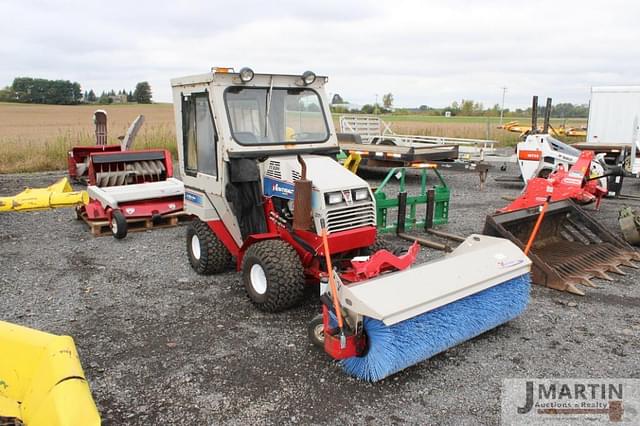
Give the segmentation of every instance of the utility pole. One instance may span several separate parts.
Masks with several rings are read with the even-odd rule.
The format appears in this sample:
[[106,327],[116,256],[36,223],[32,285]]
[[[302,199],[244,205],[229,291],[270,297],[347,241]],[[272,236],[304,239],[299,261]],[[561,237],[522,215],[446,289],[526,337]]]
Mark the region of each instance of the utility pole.
[[508,88],[503,86],[502,89],[502,101],[500,115],[500,123],[501,127],[503,123],[504,103],[505,99],[505,94]]
[[378,102],[378,95],[376,92],[375,96],[374,113],[377,114],[379,113]]

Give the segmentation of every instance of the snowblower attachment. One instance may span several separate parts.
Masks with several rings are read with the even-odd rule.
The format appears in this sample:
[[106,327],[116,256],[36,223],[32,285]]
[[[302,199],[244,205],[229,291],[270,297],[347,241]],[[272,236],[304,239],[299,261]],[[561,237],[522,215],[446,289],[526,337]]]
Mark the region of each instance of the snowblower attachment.
[[[612,233],[588,214],[570,199],[550,203],[529,256],[533,262],[532,279],[533,283],[584,296],[584,291],[577,288],[578,284],[595,287],[591,279],[596,278],[613,281],[608,272],[625,275],[619,265],[637,268],[632,260],[640,260],[640,254],[624,241]],[[520,247],[524,247],[528,240],[539,213],[539,206],[487,216],[483,234],[507,238]]]
[[508,240],[480,235],[471,235],[452,252],[439,259],[405,270],[382,275],[373,279],[339,286],[338,291],[339,302],[352,329],[363,329],[367,344],[364,353],[340,361],[347,374],[369,381],[377,381],[489,330],[514,318],[523,312],[528,303],[530,284],[528,275],[531,263],[521,250]]

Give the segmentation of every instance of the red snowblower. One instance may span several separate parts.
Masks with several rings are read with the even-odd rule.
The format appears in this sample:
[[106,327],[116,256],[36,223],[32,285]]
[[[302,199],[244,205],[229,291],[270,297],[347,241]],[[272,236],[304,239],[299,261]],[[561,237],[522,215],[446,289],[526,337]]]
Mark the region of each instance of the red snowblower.
[[174,178],[171,156],[167,150],[142,150],[140,151],[108,152],[93,153],[89,155],[87,176],[88,184],[89,203],[77,209],[78,216],[85,220],[92,228],[93,233],[99,235],[103,226],[107,226],[115,238],[120,239],[126,236],[131,224],[142,224],[141,229],[147,229],[164,221],[178,220],[175,214],[183,210],[184,186],[182,182]]

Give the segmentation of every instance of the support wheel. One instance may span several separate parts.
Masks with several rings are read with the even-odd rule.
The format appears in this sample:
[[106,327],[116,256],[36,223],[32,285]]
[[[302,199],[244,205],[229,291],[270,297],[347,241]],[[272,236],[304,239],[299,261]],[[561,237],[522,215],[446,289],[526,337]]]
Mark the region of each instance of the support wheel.
[[322,314],[318,314],[309,322],[308,327],[308,336],[312,344],[317,347],[324,349],[324,333],[323,316]]
[[231,262],[231,255],[228,250],[211,229],[207,223],[195,218],[187,228],[187,232],[186,245],[190,264],[197,273],[203,275],[208,275],[223,272]]
[[126,237],[128,229],[128,227],[126,219],[120,210],[114,210],[112,213],[110,227],[114,238],[118,239],[122,239]]
[[255,243],[249,247],[243,259],[242,266],[243,283],[250,299],[257,308],[266,312],[279,312],[294,306],[303,298],[305,286],[304,274],[300,259],[295,249],[282,240],[268,240]]

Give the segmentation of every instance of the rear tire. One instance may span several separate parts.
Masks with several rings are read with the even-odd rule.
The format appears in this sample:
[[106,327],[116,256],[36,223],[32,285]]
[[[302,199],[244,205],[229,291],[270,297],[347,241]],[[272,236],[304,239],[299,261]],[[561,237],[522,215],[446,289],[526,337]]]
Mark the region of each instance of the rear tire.
[[207,224],[199,219],[195,219],[188,225],[187,232],[186,245],[190,264],[197,273],[203,275],[208,275],[223,272],[231,262],[231,255],[227,249]]
[[279,312],[295,306],[303,298],[305,287],[304,273],[300,258],[294,248],[282,240],[268,240],[255,243],[249,247],[243,259],[242,268],[243,282],[249,298],[258,309],[267,312]]
[[123,214],[120,210],[115,210],[112,212],[110,226],[114,238],[118,239],[122,239],[126,237],[128,229],[127,221]]

